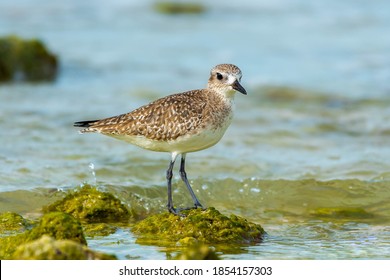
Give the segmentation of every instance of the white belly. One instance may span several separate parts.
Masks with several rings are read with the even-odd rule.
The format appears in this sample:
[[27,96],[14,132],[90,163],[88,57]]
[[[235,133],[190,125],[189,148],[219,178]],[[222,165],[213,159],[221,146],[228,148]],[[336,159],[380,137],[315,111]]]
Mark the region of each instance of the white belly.
[[194,134],[190,134],[181,136],[174,140],[162,141],[153,140],[142,136],[114,135],[108,135],[120,140],[122,140],[148,150],[163,152],[175,152],[179,154],[197,151],[205,149],[217,144],[224,134],[231,122],[232,117],[228,117],[225,121],[220,127],[216,128],[207,128],[198,132]]

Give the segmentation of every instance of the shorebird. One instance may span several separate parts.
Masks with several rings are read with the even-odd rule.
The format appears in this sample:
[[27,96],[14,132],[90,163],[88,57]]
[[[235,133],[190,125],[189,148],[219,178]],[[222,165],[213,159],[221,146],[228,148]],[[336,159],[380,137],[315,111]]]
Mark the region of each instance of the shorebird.
[[74,126],[83,128],[80,133],[96,132],[122,140],[148,150],[171,153],[171,158],[166,175],[168,191],[168,201],[167,206],[169,213],[178,214],[181,210],[174,207],[172,195],[172,184],[173,168],[177,157],[181,154],[180,176],[187,188],[195,206],[191,208],[203,207],[196,196],[189,183],[185,169],[186,154],[208,148],[219,142],[232,121],[234,109],[234,97],[237,90],[246,96],[247,92],[240,83],[242,75],[241,71],[237,66],[230,64],[220,64],[211,69],[209,81],[206,88],[174,94],[164,97],[132,111],[128,113],[108,118],[97,120],[75,122]]

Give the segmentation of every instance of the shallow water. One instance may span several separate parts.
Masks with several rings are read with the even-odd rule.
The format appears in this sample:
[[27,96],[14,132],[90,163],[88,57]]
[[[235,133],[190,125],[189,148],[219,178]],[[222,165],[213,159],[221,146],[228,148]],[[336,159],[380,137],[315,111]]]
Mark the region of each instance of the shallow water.
[[[68,1],[61,3],[38,0],[4,1],[0,2],[0,36],[12,33],[27,37],[40,37],[59,56],[61,63],[60,75],[55,83],[33,84],[0,84],[0,211],[11,210],[30,216],[38,216],[40,206],[53,200],[56,189],[65,190],[85,182],[96,184],[114,193],[129,204],[136,193],[153,209],[163,211],[165,203],[165,174],[170,155],[145,151],[110,138],[97,135],[79,135],[72,125],[74,121],[104,117],[126,112],[166,94],[205,86],[211,66],[227,61],[237,64],[243,71],[243,82],[249,96],[236,95],[236,115],[232,125],[221,142],[211,149],[187,155],[187,172],[202,202],[227,214],[234,213],[261,224],[270,235],[261,245],[242,248],[233,254],[225,253],[222,257],[235,259],[268,258],[307,258],[311,259],[386,258],[390,255],[389,228],[390,206],[390,124],[390,38],[384,36],[390,27],[389,1],[314,1],[241,1],[237,3],[222,1],[206,2],[208,12],[199,16],[169,16],[156,14],[151,7],[152,1]],[[105,238],[89,240],[90,247],[111,252],[122,258],[164,259],[177,249],[139,245],[128,231],[124,230]],[[319,208],[360,208],[369,213],[368,217],[319,217],[309,214]],[[174,201],[189,203],[188,196],[181,184]]]

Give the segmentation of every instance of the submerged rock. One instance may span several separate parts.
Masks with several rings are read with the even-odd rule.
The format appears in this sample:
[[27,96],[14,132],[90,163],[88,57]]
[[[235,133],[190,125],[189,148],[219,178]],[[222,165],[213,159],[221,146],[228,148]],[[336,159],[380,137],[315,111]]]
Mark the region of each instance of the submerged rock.
[[121,202],[121,201],[108,192],[103,192],[96,189],[96,188],[89,185],[85,185],[74,191],[69,192],[62,200],[57,201],[50,205],[44,207],[43,212],[59,211],[71,214],[74,217],[84,222],[90,223],[109,222],[115,222],[126,221],[130,218],[131,214]]
[[66,239],[86,245],[87,243],[82,230],[80,222],[68,214],[59,212],[53,212],[43,216],[35,227],[22,233],[0,238],[0,259],[9,259],[18,246],[38,239],[45,235],[52,237],[58,240],[62,240]]
[[3,234],[13,232],[13,233],[17,232],[21,232],[27,230],[29,226],[31,226],[30,222],[29,222],[20,215],[16,213],[10,212],[0,213],[0,234]]
[[265,232],[263,228],[259,225],[249,222],[243,218],[233,215],[229,217],[223,215],[213,207],[206,210],[197,209],[184,211],[185,217],[178,216],[168,213],[159,214],[151,216],[136,224],[131,230],[138,235],[138,243],[145,243],[178,242],[182,245],[191,244],[198,242],[209,244],[214,243],[228,243],[243,244],[260,242]]
[[218,260],[220,259],[217,254],[216,254],[214,249],[204,244],[200,245],[194,245],[189,247],[175,258],[175,259],[180,260]]
[[11,259],[24,260],[114,260],[117,258],[115,256],[97,252],[93,251],[86,246],[74,241],[70,240],[57,240],[44,234],[40,239],[19,246],[12,255]]
[[154,9],[158,12],[164,14],[199,14],[205,12],[205,8],[202,4],[196,3],[185,3],[173,1],[159,1],[154,4]]
[[375,216],[362,208],[340,207],[330,207],[328,208],[319,208],[315,210],[311,211],[310,215],[323,218],[329,218],[350,219],[365,219],[372,218]]
[[28,40],[24,40],[16,36],[9,36],[5,37],[0,37],[0,82],[16,80],[39,81],[56,79],[58,64],[57,57],[48,51],[42,42],[36,39]]

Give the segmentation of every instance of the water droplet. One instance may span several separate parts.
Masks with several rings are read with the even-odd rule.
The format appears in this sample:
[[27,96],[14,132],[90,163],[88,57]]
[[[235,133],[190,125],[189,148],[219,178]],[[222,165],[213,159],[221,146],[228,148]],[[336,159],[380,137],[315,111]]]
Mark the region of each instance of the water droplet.
[[255,193],[259,193],[262,191],[258,188],[251,188],[250,191]]
[[89,165],[89,169],[90,168],[93,179],[93,184],[95,185],[97,184],[97,180],[96,176],[95,167],[93,163],[90,163]]

